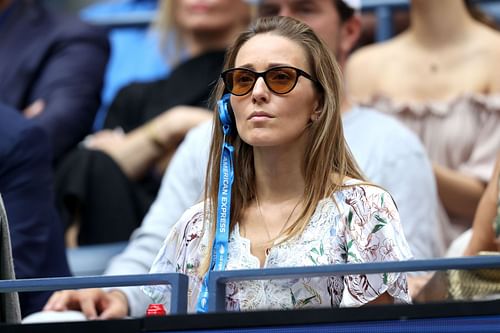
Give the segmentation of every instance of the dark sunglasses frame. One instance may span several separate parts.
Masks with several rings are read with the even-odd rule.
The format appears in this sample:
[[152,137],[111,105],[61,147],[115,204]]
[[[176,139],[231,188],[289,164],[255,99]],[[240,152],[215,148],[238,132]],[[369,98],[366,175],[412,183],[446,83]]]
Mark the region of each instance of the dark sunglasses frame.
[[[266,85],[269,90],[276,94],[286,94],[293,90],[297,83],[300,76],[302,76],[310,80],[318,86],[318,83],[311,75],[304,71],[300,69],[290,66],[278,66],[270,68],[265,71],[261,72],[257,72],[247,68],[233,68],[225,70],[221,73],[221,77],[224,83],[227,90],[232,94],[236,96],[243,96],[247,94],[252,91],[259,77],[262,77]],[[283,92],[277,92],[271,87],[267,81],[266,76],[268,73],[280,69],[289,69],[294,70],[296,74],[295,81],[287,91]],[[246,92],[238,94],[234,93],[230,88],[233,84],[228,84],[229,80],[229,75],[236,71],[244,71],[250,73],[255,76],[255,79]]]

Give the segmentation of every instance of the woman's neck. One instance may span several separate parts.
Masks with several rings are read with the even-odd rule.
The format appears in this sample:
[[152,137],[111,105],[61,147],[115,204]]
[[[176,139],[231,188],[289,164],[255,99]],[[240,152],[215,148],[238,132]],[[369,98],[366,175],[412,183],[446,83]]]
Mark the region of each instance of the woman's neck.
[[306,149],[297,149],[293,147],[254,148],[254,162],[256,181],[257,196],[261,202],[278,203],[291,200],[295,201],[304,194],[305,182],[302,169],[302,163]]
[[437,1],[421,0],[413,0],[411,3],[411,25],[408,31],[410,35],[414,37],[422,46],[434,49],[446,44],[462,41],[466,36],[466,32],[476,23],[469,13],[463,0],[441,0]]

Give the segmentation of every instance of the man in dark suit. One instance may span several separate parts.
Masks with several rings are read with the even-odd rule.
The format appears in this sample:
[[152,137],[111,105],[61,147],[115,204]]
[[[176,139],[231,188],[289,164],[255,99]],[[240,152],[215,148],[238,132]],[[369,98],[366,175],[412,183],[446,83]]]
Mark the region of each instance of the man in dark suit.
[[[48,137],[40,126],[22,117],[17,110],[8,107],[0,102],[0,193],[3,198],[8,218],[11,237],[15,273],[17,278],[34,278],[43,277],[66,276],[70,274],[66,257],[61,223],[54,207],[52,169],[52,155]],[[41,309],[51,292],[19,293],[23,316]]]
[[104,72],[109,55],[109,45],[106,32],[98,28],[85,24],[78,19],[57,14],[44,8],[39,0],[0,0],[0,101],[22,112],[26,118],[33,118],[48,134],[56,160],[70,148],[76,145],[90,130],[99,105]]

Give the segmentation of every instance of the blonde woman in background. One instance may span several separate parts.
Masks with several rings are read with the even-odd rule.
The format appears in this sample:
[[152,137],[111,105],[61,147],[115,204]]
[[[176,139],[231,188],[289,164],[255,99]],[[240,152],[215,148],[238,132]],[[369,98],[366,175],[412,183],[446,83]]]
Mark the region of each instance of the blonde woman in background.
[[225,47],[233,40],[234,36],[247,26],[250,21],[250,5],[243,1],[221,0],[206,2],[181,0],[163,1],[160,10],[161,27],[171,29],[167,35],[176,38],[178,48],[175,53],[183,54],[182,59],[166,79],[151,82],[131,84],[120,91],[109,109],[105,123],[105,129],[87,138],[84,145],[70,154],[60,165],[56,175],[56,199],[67,229],[67,242],[68,246],[125,241],[140,223],[156,195],[163,172],[178,144],[190,128],[211,117],[207,109],[207,101],[223,62]]

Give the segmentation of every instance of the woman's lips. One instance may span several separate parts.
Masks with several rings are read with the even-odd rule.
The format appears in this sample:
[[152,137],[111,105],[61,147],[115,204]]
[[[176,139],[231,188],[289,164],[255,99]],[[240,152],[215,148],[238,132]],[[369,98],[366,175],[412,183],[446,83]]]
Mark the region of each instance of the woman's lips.
[[266,112],[260,111],[254,111],[256,112],[252,112],[252,114],[247,118],[250,120],[262,120],[274,118],[275,117]]
[[211,7],[205,4],[194,4],[189,7],[191,12],[194,13],[205,13],[209,11]]

